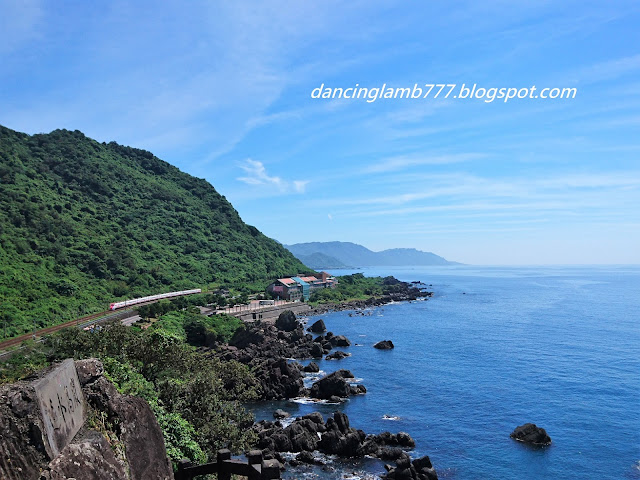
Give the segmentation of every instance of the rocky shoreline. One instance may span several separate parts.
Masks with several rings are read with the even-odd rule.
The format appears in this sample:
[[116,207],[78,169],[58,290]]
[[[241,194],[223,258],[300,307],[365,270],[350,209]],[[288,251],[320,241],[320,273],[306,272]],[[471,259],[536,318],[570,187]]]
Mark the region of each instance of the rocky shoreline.
[[[304,384],[305,373],[318,373],[319,367],[314,361],[304,366],[296,360],[320,359],[324,357],[338,361],[350,354],[335,349],[351,346],[351,341],[343,336],[328,332],[322,320],[317,321],[307,329],[291,311],[284,311],[274,323],[257,322],[249,324],[234,336],[228,344],[218,345],[207,353],[225,360],[235,360],[252,368],[263,401],[292,399],[303,397],[316,401],[339,404],[352,396],[366,394],[366,386],[354,382],[354,374],[348,370],[339,369],[318,379],[307,389]],[[348,416],[336,411],[326,422],[318,411],[296,419],[286,427],[280,420],[256,422],[253,428],[259,439],[259,445],[266,459],[276,458],[282,463],[295,467],[301,464],[319,464],[313,453],[331,454],[343,458],[359,458],[370,457],[395,462],[395,466],[387,463],[384,478],[408,480],[437,480],[437,475],[427,456],[412,460],[408,452],[416,444],[408,434],[386,432],[374,435],[350,427]],[[432,295],[412,286],[409,291],[387,296],[323,307],[322,312],[349,309],[363,309],[399,301],[411,301]],[[283,453],[297,454],[288,460]],[[321,310],[312,310],[309,315],[316,315]],[[285,412],[279,411],[278,417],[286,416]]]
[[362,458],[367,456],[395,462],[396,466],[385,464],[386,479],[394,479],[437,480],[437,474],[428,456],[412,460],[407,451],[415,448],[415,443],[408,433],[402,432],[395,434],[388,432],[377,434],[367,434],[362,430],[358,430],[352,427],[346,414],[337,411],[325,421],[319,411],[297,418],[285,428],[280,421],[273,422],[264,420],[256,423],[253,427],[259,438],[259,446],[266,458],[276,458],[283,464],[286,460],[281,453],[285,452],[298,453],[288,463],[294,467],[303,464],[323,465],[322,461],[313,455],[314,451],[343,458]]
[[312,307],[307,314],[311,316],[321,315],[325,313],[348,310],[352,310],[359,312],[366,309],[383,306],[392,303],[408,301],[414,301],[429,298],[433,296],[433,292],[427,291],[414,286],[407,286],[406,291],[377,297],[371,297],[365,300],[354,300],[346,302],[334,303],[325,303]]

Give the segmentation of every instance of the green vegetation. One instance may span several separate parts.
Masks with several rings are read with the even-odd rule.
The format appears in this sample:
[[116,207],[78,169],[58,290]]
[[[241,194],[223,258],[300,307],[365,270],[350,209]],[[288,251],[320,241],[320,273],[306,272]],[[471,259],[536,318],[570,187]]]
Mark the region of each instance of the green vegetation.
[[174,311],[162,315],[157,321],[152,324],[149,330],[162,330],[175,335],[193,346],[211,346],[217,342],[228,343],[236,332],[244,326],[243,322],[237,318],[226,314],[222,314],[206,317],[194,311]]
[[[225,316],[211,321],[187,311],[167,313],[147,331],[125,327],[115,323],[93,333],[73,328],[63,330],[47,338],[44,343],[30,345],[22,355],[16,355],[10,361],[0,364],[0,383],[15,381],[58,360],[71,357],[78,359],[92,357],[102,359],[106,374],[122,393],[139,396],[148,401],[162,429],[169,456],[174,462],[185,457],[199,463],[215,458],[215,452],[221,448],[230,448],[236,452],[244,451],[253,445],[255,438],[249,427],[254,419],[240,404],[258,398],[253,375],[246,366],[234,361],[226,362],[203,355],[185,341],[194,325],[204,325],[207,333],[224,338],[234,331],[237,319]],[[200,317],[209,323],[201,324],[196,317]]]
[[6,321],[8,337],[28,332],[34,321],[39,328],[87,313],[104,310],[111,301],[194,287],[209,288],[223,286],[244,294],[263,290],[271,279],[309,271],[280,244],[243,222],[230,203],[207,182],[184,173],[148,152],[111,143],[99,143],[76,131],[57,130],[50,133],[30,136],[0,127],[0,330]]
[[338,284],[336,288],[329,288],[315,291],[310,298],[310,303],[328,303],[341,302],[366,299],[375,296],[380,296],[400,292],[404,289],[403,284],[393,277],[366,277],[361,273],[342,276],[338,277]]

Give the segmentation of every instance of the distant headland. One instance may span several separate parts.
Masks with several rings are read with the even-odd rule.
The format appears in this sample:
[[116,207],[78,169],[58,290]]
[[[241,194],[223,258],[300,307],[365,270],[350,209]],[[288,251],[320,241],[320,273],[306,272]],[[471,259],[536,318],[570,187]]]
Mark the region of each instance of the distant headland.
[[411,248],[396,248],[375,252],[361,245],[349,242],[331,241],[333,242],[314,242],[285,245],[288,250],[303,263],[311,268],[316,269],[379,266],[452,265],[460,265],[460,263],[449,261],[442,257],[430,252],[426,252]]

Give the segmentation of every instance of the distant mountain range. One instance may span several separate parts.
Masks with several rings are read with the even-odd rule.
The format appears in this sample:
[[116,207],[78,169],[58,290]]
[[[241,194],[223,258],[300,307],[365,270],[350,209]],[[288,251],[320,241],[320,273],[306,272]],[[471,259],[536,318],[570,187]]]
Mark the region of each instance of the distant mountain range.
[[332,268],[378,266],[440,265],[455,265],[459,262],[452,262],[430,252],[425,252],[411,248],[401,248],[384,250],[379,252],[372,251],[363,246],[349,242],[314,242],[284,245],[290,252],[306,265],[313,269]]

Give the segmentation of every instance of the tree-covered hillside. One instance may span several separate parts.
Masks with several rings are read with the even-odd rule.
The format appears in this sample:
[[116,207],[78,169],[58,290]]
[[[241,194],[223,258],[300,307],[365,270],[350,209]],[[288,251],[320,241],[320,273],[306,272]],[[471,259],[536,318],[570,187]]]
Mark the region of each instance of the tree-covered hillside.
[[308,271],[295,257],[279,244],[243,222],[230,203],[207,182],[184,173],[146,151],[92,140],[78,131],[55,130],[49,134],[27,135],[0,126],[0,314],[8,320],[10,336],[28,331],[33,320],[41,327],[85,313],[102,310],[113,300],[188,288],[206,287],[212,285],[266,285],[271,278]]

